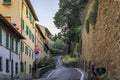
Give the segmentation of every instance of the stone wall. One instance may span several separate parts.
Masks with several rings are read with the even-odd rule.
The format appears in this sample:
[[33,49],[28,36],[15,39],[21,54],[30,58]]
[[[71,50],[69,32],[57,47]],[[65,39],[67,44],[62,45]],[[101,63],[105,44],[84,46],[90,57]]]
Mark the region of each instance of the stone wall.
[[[104,66],[107,70],[106,74],[110,80],[120,80],[120,1],[114,0],[99,0],[98,11],[97,19],[97,23],[94,25],[96,26],[90,25],[90,29],[89,33],[86,32],[85,23],[84,21],[84,26],[82,32],[82,39],[83,44],[82,48],[81,61],[85,61],[85,63],[87,66],[89,61],[90,61],[95,64],[95,65],[99,67],[100,66]],[[89,14],[92,9],[92,7],[94,0],[91,0],[87,7],[86,19],[87,19]],[[92,28],[95,27],[95,29]]]

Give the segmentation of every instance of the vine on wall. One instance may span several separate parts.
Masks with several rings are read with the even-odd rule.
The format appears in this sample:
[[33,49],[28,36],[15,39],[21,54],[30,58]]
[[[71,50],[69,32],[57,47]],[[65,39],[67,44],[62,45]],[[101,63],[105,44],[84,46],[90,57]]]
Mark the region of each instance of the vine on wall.
[[89,24],[94,25],[96,24],[97,15],[98,7],[98,0],[95,0],[93,6],[92,10],[89,15],[88,19],[86,21],[86,30],[88,34],[89,32],[89,27],[88,29],[89,25]]

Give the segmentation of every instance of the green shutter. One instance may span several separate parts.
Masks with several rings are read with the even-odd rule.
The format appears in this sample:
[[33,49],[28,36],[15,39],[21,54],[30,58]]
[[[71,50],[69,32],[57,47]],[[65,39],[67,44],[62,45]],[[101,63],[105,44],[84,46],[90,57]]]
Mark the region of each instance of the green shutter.
[[25,50],[26,55],[28,55],[28,47],[26,45]]
[[6,2],[11,2],[11,0],[3,0],[3,2],[8,3]]
[[29,57],[31,57],[31,49],[29,49]]
[[28,7],[26,7],[26,15],[28,18]]
[[29,29],[29,37],[31,40],[31,31]]
[[32,60],[34,57],[34,53],[32,51]]
[[29,73],[33,72],[32,71],[32,67],[30,63],[29,65]]
[[22,30],[24,30],[24,20],[22,20]]
[[24,52],[24,43],[22,41],[22,52]]
[[9,48],[9,35],[7,31],[6,34],[6,48]]
[[26,33],[28,36],[29,29],[27,25],[26,26]]
[[20,71],[23,72],[24,72],[24,66],[23,62],[21,62],[20,67]]
[[12,42],[11,46],[12,44],[12,51],[14,51],[14,38],[12,36],[12,40],[11,38]]
[[32,42],[34,42],[34,35],[32,33]]
[[0,27],[0,45],[2,45],[2,29]]
[[18,41],[16,39],[16,54],[18,54]]

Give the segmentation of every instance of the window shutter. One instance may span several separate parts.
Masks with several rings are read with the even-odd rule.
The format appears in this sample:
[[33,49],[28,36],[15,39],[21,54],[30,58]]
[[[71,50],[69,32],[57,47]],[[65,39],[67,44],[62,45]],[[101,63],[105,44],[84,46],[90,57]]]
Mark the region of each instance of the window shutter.
[[26,7],[26,15],[28,18],[28,7]]
[[24,30],[24,20],[22,20],[22,30]]
[[16,39],[16,54],[18,54],[18,41]]
[[29,49],[29,57],[31,57],[31,49]]
[[24,43],[22,41],[22,52],[24,52]]
[[9,48],[9,35],[7,31],[6,34],[6,48]]
[[11,0],[3,0],[5,4],[6,3],[11,2]]
[[32,53],[32,60],[33,58],[33,51]]
[[31,40],[31,31],[29,29],[29,37]]
[[14,38],[12,36],[12,51],[14,51]]
[[26,35],[27,33],[27,36],[29,31],[27,30],[29,30],[27,24],[26,26]]

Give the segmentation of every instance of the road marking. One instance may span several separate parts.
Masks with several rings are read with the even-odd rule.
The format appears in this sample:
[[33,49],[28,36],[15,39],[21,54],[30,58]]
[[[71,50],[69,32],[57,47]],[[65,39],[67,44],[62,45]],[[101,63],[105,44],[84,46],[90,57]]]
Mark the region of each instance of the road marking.
[[80,80],[84,80],[84,74],[80,69],[76,68],[75,69],[83,75],[81,76]]
[[54,72],[54,70],[51,70],[53,71],[49,74],[48,74],[47,78],[49,78]]

